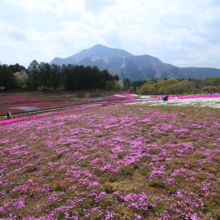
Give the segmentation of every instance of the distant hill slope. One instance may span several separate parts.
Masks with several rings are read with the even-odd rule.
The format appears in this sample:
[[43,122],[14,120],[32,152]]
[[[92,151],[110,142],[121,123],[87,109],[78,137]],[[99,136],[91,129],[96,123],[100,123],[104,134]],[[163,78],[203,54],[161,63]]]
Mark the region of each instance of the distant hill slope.
[[144,55],[136,56],[129,53],[124,50],[111,48],[98,44],[89,49],[85,49],[78,53],[72,56],[63,59],[57,57],[52,60],[49,64],[64,65],[73,64],[77,65],[92,66],[96,65],[100,70],[108,69],[111,74],[118,74],[120,78],[128,78],[132,81],[138,80],[142,80],[148,78],[184,78],[186,79],[191,78],[198,79],[196,78],[215,77],[220,76],[220,69],[210,68],[197,68],[193,67],[185,68],[181,68],[168,64],[164,63],[157,58],[149,55]]

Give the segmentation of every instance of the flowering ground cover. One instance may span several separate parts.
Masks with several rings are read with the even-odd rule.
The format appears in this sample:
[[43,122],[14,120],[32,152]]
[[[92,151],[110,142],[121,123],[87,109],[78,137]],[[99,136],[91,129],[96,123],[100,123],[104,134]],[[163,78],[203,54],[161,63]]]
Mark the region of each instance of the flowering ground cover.
[[80,111],[84,111],[84,110],[100,108],[103,105],[99,104],[91,104],[89,105],[81,106],[65,110],[53,112],[46,113],[34,115],[19,117],[18,118],[14,118],[7,120],[0,121],[0,125],[7,124],[11,124],[15,122],[29,120],[36,118],[41,118],[49,115],[66,114],[71,112],[71,113]]
[[40,94],[33,94],[29,93],[25,94],[26,93],[22,94],[9,94],[11,95],[0,94],[0,115],[5,115],[8,110],[9,110],[13,113],[12,114],[32,111],[36,111],[37,110],[55,108],[76,105],[81,104],[85,104],[89,102],[98,102],[109,101],[124,100],[128,99],[133,98],[136,96],[132,94],[110,94],[106,96],[102,97],[94,98],[79,98],[72,100],[68,98],[64,98],[61,96],[53,97],[52,95]]
[[[184,99],[199,98],[216,98],[218,97],[219,99],[220,95],[220,94],[200,94],[196,95],[179,95],[177,96],[179,100],[180,99]],[[151,95],[151,97],[156,97],[160,98],[164,96],[165,95]],[[169,99],[174,99],[176,96],[177,95],[169,95]]]
[[113,100],[111,101],[118,100],[124,100],[137,97],[137,95],[133,94],[109,94],[107,95],[102,97],[92,98],[78,98],[78,100],[82,100],[95,101],[97,102],[102,101],[106,101]]
[[75,100],[67,99],[60,97],[53,97],[49,95],[45,95],[43,94],[39,95],[33,94],[12,94],[8,95],[2,94],[0,96],[0,115],[2,115],[6,114],[7,110],[9,110],[13,113],[18,113],[30,111],[33,111],[41,109],[45,109],[61,107],[80,104],[87,103],[89,102],[86,100]]
[[0,125],[0,219],[7,219],[195,219],[220,219],[220,174],[219,170],[220,160],[220,114],[219,109],[159,106],[155,107],[114,105],[102,108],[76,112],[68,111],[29,120],[15,122]]
[[136,99],[136,102],[128,103],[128,105],[136,105],[155,106],[184,106],[201,107],[220,108],[220,94],[219,96],[213,97],[202,97],[196,98],[192,97],[188,98],[184,96],[176,98],[177,97],[173,97],[169,98],[169,101],[165,101],[165,102],[161,99],[145,100],[147,101],[141,102]]

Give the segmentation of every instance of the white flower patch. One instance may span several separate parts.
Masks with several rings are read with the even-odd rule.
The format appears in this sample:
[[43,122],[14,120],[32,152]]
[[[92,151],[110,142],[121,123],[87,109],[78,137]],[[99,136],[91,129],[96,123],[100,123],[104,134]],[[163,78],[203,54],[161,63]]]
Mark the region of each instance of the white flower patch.
[[220,98],[192,98],[188,99],[174,99],[167,101],[157,100],[159,101],[145,101],[133,103],[128,103],[125,105],[138,105],[155,106],[184,106],[201,107],[219,108],[220,108]]
[[151,96],[147,95],[143,95],[138,98],[140,99],[153,99]]
[[11,107],[11,109],[19,109],[29,112],[30,111],[43,110],[41,108],[26,106],[20,106],[18,107]]

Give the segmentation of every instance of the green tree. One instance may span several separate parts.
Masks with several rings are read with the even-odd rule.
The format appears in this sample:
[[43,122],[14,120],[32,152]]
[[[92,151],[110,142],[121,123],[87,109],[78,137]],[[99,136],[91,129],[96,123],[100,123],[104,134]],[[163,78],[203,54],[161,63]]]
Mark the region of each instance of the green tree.
[[212,86],[220,86],[220,77],[213,77],[215,78],[210,78],[209,81]]
[[67,71],[66,66],[64,63],[61,68],[61,88],[64,89],[66,84],[66,69]]
[[117,81],[119,80],[119,76],[117,75],[118,74],[114,75],[114,80]]
[[5,88],[5,90],[11,89],[15,89],[17,86],[17,82],[15,77],[11,68],[6,65],[2,64],[4,65],[0,65],[0,86],[6,87]]
[[38,80],[39,86],[43,86],[46,87],[46,66],[45,62],[41,62],[41,64],[40,62],[37,68],[38,70]]
[[74,76],[74,66],[73,66],[70,64],[69,63],[66,67],[65,74],[66,72],[66,79],[65,88],[68,90],[73,90],[75,89]]
[[219,89],[215,86],[206,86],[201,89],[204,91],[213,92],[217,92],[218,90]]
[[32,77],[29,78],[29,80],[33,80],[33,83],[32,84],[35,90],[38,89],[38,88],[40,84],[40,80],[39,67],[39,63],[35,60],[33,60],[28,67],[28,70]]
[[210,86],[211,85],[209,79],[197,79],[195,82],[196,89],[197,88],[201,89],[206,86]]
[[50,84],[48,84],[48,87],[51,88],[56,89],[60,87],[61,87],[61,67],[57,65],[54,65],[54,64],[50,66],[49,64],[46,64],[46,71],[48,74],[48,78],[50,78]]
[[95,91],[96,87],[97,87],[98,81],[100,75],[100,71],[97,66],[93,66],[92,70],[90,74],[90,76],[92,84],[93,91]]
[[18,72],[20,72],[22,70],[26,70],[26,68],[25,67],[20,65],[17,63],[14,65],[9,65],[9,67],[12,71],[13,73]]
[[107,81],[106,86],[106,90],[109,91],[109,92],[113,90],[114,86],[114,85],[113,81]]
[[167,93],[167,89],[164,87],[160,87],[160,89],[158,91],[159,94],[164,94],[164,95]]
[[152,85],[148,83],[146,83],[140,87],[139,93],[143,95],[146,95],[151,93]]
[[123,78],[124,89],[127,91],[128,90],[130,86],[130,82],[129,78]]
[[129,87],[129,92],[132,93],[134,92],[134,87],[132,86]]

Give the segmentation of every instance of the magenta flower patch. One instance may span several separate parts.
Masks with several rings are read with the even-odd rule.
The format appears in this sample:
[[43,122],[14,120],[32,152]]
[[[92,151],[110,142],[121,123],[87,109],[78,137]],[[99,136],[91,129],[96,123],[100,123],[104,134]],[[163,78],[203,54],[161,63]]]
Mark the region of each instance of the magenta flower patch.
[[219,187],[220,181],[219,177],[220,155],[219,143],[220,131],[220,112],[216,109],[204,109],[169,107],[141,107],[118,105],[102,107],[96,106],[68,110],[40,116],[34,116],[11,120],[9,124],[1,123],[0,132],[0,219],[7,219],[148,219],[216,219],[220,218],[219,205],[220,192]]

